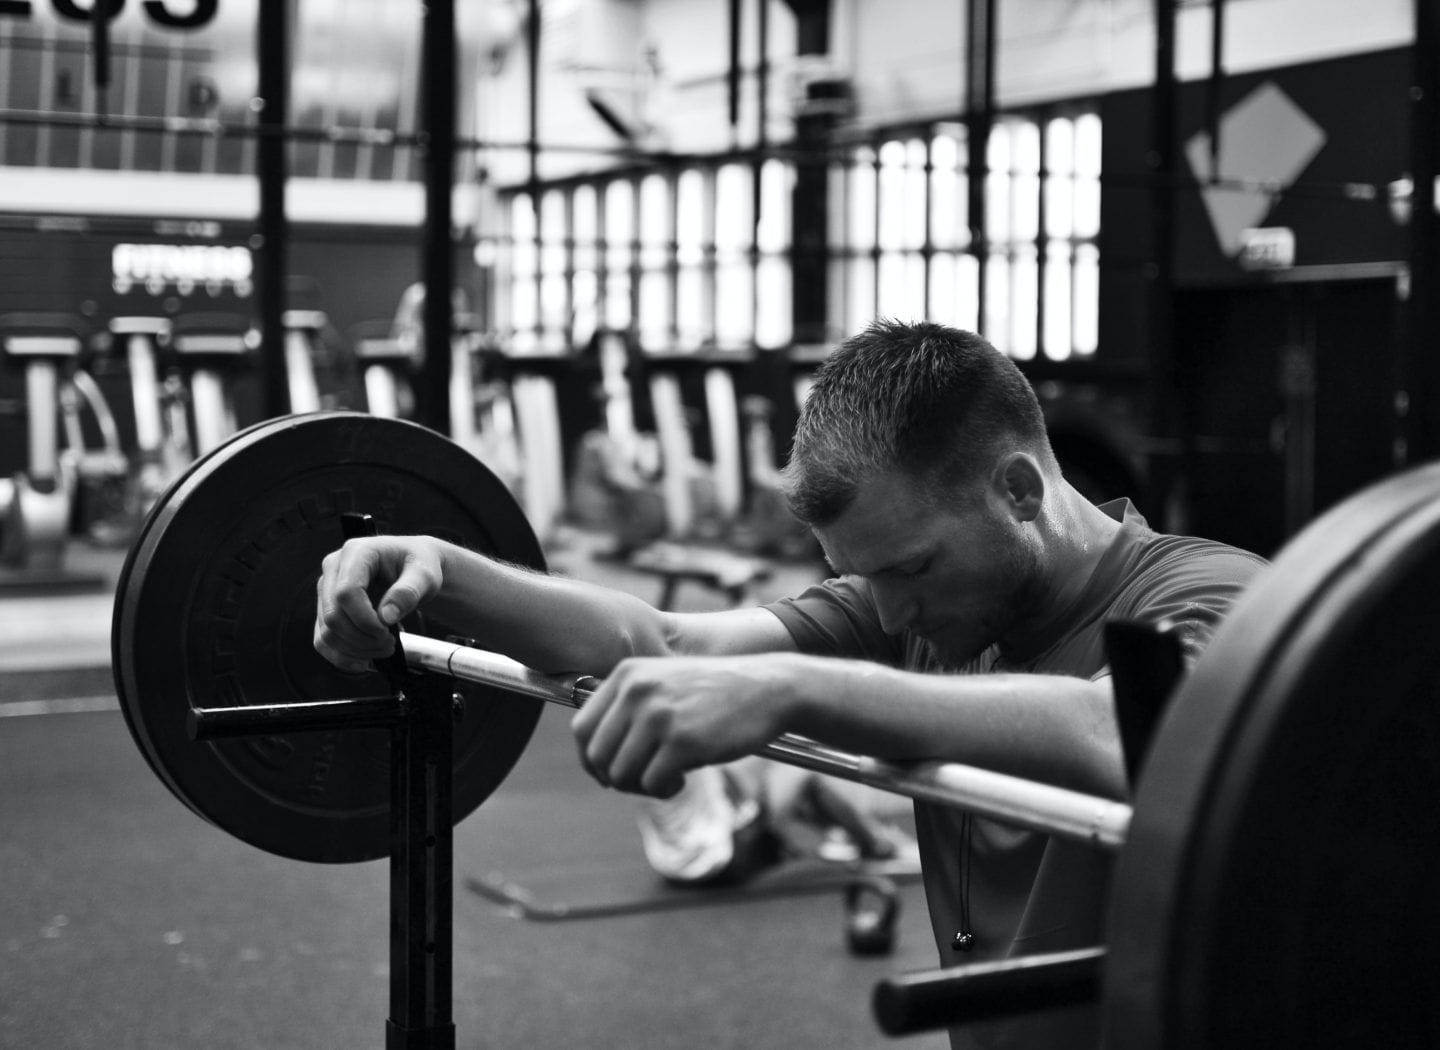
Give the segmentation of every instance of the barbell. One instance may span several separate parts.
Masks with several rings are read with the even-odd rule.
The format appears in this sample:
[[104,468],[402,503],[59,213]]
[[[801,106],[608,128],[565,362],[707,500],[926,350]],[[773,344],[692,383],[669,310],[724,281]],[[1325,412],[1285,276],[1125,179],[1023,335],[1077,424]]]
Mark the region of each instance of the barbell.
[[[1396,475],[1335,508],[1293,540],[1243,597],[1164,711],[1129,805],[953,764],[881,762],[787,735],[763,750],[765,756],[1118,851],[1110,892],[1106,944],[1052,958],[1008,960],[896,978],[876,988],[876,1015],[887,1032],[907,1031],[981,1015],[1099,998],[1107,1046],[1118,1048],[1440,1045],[1440,727],[1435,700],[1440,668],[1433,594],[1440,579],[1440,466]],[[383,533],[436,535],[508,561],[544,569],[541,549],[511,494],[485,467],[446,438],[415,424],[353,413],[319,413],[261,422],[196,462],[155,505],[130,550],[117,591],[112,635],[116,686],[131,734],[156,774],[193,812],[246,842],[282,856],[325,863],[374,859],[392,852],[390,754],[384,734],[405,702],[382,674],[343,675],[314,653],[311,640],[319,562],[341,542],[345,514],[369,513]],[[410,671],[453,692],[453,819],[461,820],[496,789],[523,752],[541,712],[533,697],[576,707],[595,685],[582,675],[546,675],[451,637],[459,625],[412,623],[401,644]],[[310,719],[309,732],[267,732],[269,715],[288,728]]]

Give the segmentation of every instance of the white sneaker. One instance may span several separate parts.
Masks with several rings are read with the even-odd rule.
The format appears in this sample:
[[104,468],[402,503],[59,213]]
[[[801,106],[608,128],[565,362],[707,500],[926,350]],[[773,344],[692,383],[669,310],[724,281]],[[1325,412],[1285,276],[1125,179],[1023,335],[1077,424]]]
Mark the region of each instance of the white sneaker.
[[642,798],[639,805],[638,822],[644,854],[653,869],[667,879],[678,882],[700,882],[718,875],[734,859],[734,832],[754,820],[758,813],[758,804],[748,799],[738,804],[731,798],[725,774],[720,767],[710,766],[690,771],[680,792],[668,799]]

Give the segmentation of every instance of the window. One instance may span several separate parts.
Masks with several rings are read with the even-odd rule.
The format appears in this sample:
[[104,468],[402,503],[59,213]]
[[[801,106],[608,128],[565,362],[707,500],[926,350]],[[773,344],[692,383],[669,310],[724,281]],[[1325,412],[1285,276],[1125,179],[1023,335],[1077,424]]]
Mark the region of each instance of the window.
[[922,134],[887,135],[872,144],[853,147],[845,160],[832,166],[831,323],[841,336],[857,332],[876,315],[929,319],[982,332],[999,348],[1016,358],[1062,360],[1094,354],[1098,343],[1100,156],[1101,119],[1089,111],[1009,115],[996,120],[985,145],[983,242],[973,237],[977,216],[971,216],[970,151],[965,126],[949,122],[932,125]]
[[762,162],[717,160],[631,175],[606,174],[572,184],[539,189],[541,208],[537,219],[525,189],[509,195],[511,261],[506,282],[509,313],[501,313],[514,352],[572,350],[586,343],[597,327],[633,332],[646,352],[785,347],[791,339],[791,206],[794,172],[791,162],[773,158]]
[[639,183],[639,276],[637,330],[641,346],[649,350],[663,350],[673,345],[672,311],[674,278],[670,268],[675,256],[673,228],[675,213],[670,180],[666,174],[656,173],[643,177]]
[[858,331],[876,314],[876,292],[875,269],[877,213],[877,154],[867,146],[854,149],[851,162],[831,167],[830,199],[832,216],[840,216],[839,230],[831,228],[829,240],[831,251],[829,304],[832,328],[848,334]]
[[538,226],[532,198],[529,194],[517,194],[509,201],[510,253],[509,279],[510,289],[508,322],[513,334],[513,350],[518,353],[533,353],[538,345],[539,311],[538,296]]
[[791,164],[772,158],[761,165],[759,191],[760,213],[756,227],[756,311],[754,341],[761,348],[779,348],[789,344],[792,333],[792,297],[791,268],[788,254],[791,241],[791,202],[794,180]]
[[569,338],[570,345],[582,346],[587,344],[600,324],[601,309],[600,290],[600,265],[598,197],[594,186],[582,185],[575,189],[571,198],[571,214],[570,223],[572,255],[570,285],[571,319]]
[[877,180],[878,195],[876,312],[882,315],[906,318],[924,316],[926,292],[925,257],[928,200],[926,175],[927,147],[923,140],[885,142],[879,150]]
[[715,336],[717,344],[724,347],[740,345],[751,337],[755,317],[754,294],[755,282],[750,253],[755,234],[755,221],[752,206],[752,168],[741,164],[726,164],[716,174],[714,247],[716,298]]
[[547,353],[559,352],[567,342],[570,316],[569,252],[568,230],[570,222],[567,195],[563,190],[553,189],[542,194],[539,229],[539,349]]
[[631,268],[636,236],[634,227],[635,195],[633,184],[627,180],[615,180],[605,187],[604,229],[602,233],[604,269],[604,327],[625,332],[630,326],[632,314],[631,301]]
[[714,192],[713,179],[703,170],[691,169],[681,173],[676,181],[676,307],[676,342],[683,346],[699,346],[713,340],[715,314],[713,270],[714,217],[708,203]]
[[[1070,106],[999,116],[984,146],[984,165],[975,165],[966,127],[954,120],[889,134],[847,149],[829,165],[829,329],[837,338],[857,332],[878,315],[932,320],[980,332],[1015,359],[1061,361],[1094,355],[1098,345],[1101,120],[1096,113]],[[658,170],[600,175],[538,190],[538,214],[526,189],[512,194],[508,324],[515,348],[560,351],[584,345],[597,327],[633,332],[644,350],[655,352],[784,347],[792,340],[791,203],[796,171],[789,160],[716,157]],[[976,190],[983,201],[983,215],[970,214]]]
[[929,210],[929,237],[932,250],[928,280],[929,319],[975,331],[979,325],[979,270],[977,260],[970,250],[971,236],[969,213],[969,177],[966,164],[967,136],[963,125],[941,126],[930,141]]

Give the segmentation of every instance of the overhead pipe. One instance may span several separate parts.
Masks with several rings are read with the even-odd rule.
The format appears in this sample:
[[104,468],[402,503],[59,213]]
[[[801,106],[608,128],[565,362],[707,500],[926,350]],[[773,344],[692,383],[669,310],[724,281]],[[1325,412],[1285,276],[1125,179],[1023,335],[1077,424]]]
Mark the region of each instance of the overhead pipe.
[[261,343],[262,413],[267,419],[285,415],[291,411],[285,363],[285,334],[284,323],[289,227],[285,204],[288,168],[286,139],[279,132],[288,122],[290,17],[287,5],[276,0],[260,0],[257,21],[258,83],[260,104],[259,125],[271,133],[258,135],[256,171],[259,185],[258,243],[255,247],[256,285]]
[[422,128],[424,135],[426,221],[423,264],[425,349],[420,417],[431,429],[450,434],[449,390],[451,373],[454,269],[452,227],[452,198],[454,175],[456,96],[456,40],[454,0],[426,0],[423,27],[423,58],[421,69]]
[[1178,82],[1175,68],[1177,0],[1154,0],[1155,36],[1155,76],[1152,97],[1151,145],[1146,157],[1150,181],[1148,199],[1150,226],[1152,231],[1151,258],[1145,269],[1151,362],[1149,385],[1151,432],[1159,441],[1160,451],[1151,465],[1155,503],[1168,505],[1181,476],[1189,473],[1191,466],[1190,442],[1177,403],[1177,362],[1174,344],[1174,273],[1177,154]]
[[964,115],[967,139],[967,199],[971,245],[977,261],[977,327],[981,335],[994,336],[986,330],[985,308],[987,289],[987,219],[988,143],[995,119],[996,0],[967,0],[965,52],[966,57]]

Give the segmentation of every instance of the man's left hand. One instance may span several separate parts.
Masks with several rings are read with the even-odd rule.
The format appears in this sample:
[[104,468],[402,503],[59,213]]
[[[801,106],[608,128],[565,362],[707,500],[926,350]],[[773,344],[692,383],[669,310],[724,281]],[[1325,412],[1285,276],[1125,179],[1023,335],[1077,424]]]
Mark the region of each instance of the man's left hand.
[[668,797],[680,789],[685,770],[727,761],[755,752],[785,731],[794,696],[794,677],[787,654],[761,654],[748,656],[632,658],[620,663],[572,721],[583,766],[601,783],[625,791]]

